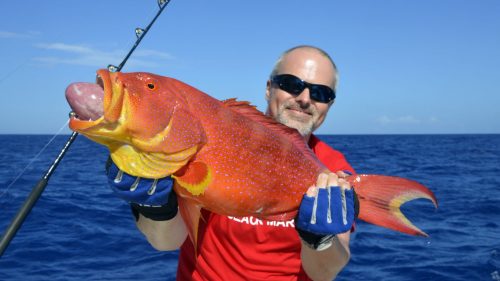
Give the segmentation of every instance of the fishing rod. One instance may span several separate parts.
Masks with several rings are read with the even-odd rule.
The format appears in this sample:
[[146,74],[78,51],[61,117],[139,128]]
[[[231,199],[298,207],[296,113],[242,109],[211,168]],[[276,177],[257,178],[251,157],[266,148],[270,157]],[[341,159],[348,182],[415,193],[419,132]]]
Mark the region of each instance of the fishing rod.
[[[10,224],[7,228],[0,241],[0,257],[1,257],[15,235],[39,198],[47,185],[50,178],[67,151],[78,135],[78,132],[73,132],[61,151],[47,171],[33,188],[30,194]],[[108,70],[112,72],[119,72],[123,67],[131,55],[159,16],[171,0],[157,0],[159,10],[153,19],[146,28],[136,28],[135,33],[137,38],[133,46],[123,60],[118,66],[108,65]]]

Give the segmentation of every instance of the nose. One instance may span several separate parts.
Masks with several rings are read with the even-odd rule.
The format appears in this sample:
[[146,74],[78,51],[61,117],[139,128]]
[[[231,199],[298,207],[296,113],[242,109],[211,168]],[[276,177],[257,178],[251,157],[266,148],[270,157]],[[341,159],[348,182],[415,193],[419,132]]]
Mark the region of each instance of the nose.
[[309,89],[307,88],[305,88],[300,94],[295,97],[296,102],[300,104],[303,107],[307,107],[309,106],[311,102]]

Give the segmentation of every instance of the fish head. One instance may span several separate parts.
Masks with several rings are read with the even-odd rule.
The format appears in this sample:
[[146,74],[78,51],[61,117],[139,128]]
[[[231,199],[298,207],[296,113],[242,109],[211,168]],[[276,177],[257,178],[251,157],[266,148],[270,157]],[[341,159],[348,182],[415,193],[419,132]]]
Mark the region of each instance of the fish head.
[[157,178],[167,176],[182,168],[201,147],[205,141],[205,136],[201,125],[190,111],[184,95],[189,88],[177,80],[148,73],[132,73],[110,72],[106,70],[98,70],[96,84],[84,83],[74,83],[67,87],[66,97],[75,115],[71,117],[69,125],[71,129],[84,135],[90,139],[109,148],[112,159],[120,169],[132,175],[150,178]]

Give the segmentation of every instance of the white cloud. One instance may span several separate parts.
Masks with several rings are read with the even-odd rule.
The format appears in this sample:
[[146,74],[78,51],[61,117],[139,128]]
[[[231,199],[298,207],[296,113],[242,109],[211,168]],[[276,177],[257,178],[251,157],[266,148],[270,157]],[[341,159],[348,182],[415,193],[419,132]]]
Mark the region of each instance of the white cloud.
[[397,117],[392,118],[385,115],[381,116],[376,119],[376,122],[383,125],[394,124],[418,124],[423,123],[418,119],[411,115],[408,115]]
[[147,50],[136,50],[134,54],[135,55],[139,57],[152,57],[168,60],[174,59],[174,55],[173,57],[171,54],[154,50],[150,50],[146,49]]
[[391,119],[389,117],[384,115],[385,116],[381,116],[375,120],[377,121],[375,122],[382,124],[387,124],[391,123]]
[[38,32],[19,33],[14,32],[4,31],[0,30],[0,39],[24,39],[31,38],[38,34]]
[[[122,61],[128,50],[117,50],[105,51],[85,45],[80,45],[60,43],[41,44],[36,44],[35,47],[49,51],[56,54],[49,56],[42,56],[34,58],[34,60],[45,63],[54,64],[61,64],[80,65],[98,67],[104,67],[111,63],[117,65]],[[134,58],[131,58],[127,63],[128,66],[141,67],[155,67],[160,66],[159,60],[170,60],[175,58],[167,53],[154,50],[137,50],[134,54]]]
[[409,115],[405,116],[402,116],[396,119],[398,123],[412,124],[416,124],[421,123],[421,121],[413,116]]
[[95,51],[90,48],[85,46],[75,45],[71,45],[62,43],[58,43],[46,44],[41,43],[35,45],[36,47],[49,50],[55,50],[74,53],[84,54],[88,54],[93,52]]

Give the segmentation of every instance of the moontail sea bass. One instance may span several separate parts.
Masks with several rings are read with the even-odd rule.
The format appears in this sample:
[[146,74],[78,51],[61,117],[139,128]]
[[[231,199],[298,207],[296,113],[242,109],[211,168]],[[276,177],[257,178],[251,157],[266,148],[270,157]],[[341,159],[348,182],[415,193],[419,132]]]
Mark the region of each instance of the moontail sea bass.
[[[247,216],[271,220],[289,220],[295,216],[302,197],[306,189],[315,184],[318,174],[328,170],[316,157],[296,130],[287,127],[266,116],[247,102],[232,99],[220,101],[178,80],[149,73],[124,73],[99,70],[96,83],[73,83],[66,89],[66,97],[75,115],[70,120],[69,128],[109,148],[111,157],[119,168],[129,174],[145,178],[156,178],[171,176],[175,179],[175,191],[179,198],[179,206],[182,216],[189,228],[191,237],[195,240],[200,207],[219,214],[238,217]],[[359,174],[348,178],[358,194],[360,206],[359,219],[398,231],[414,235],[427,235],[409,221],[399,210],[403,203],[418,198],[428,198],[437,208],[437,200],[431,191],[417,182],[397,177]]]

